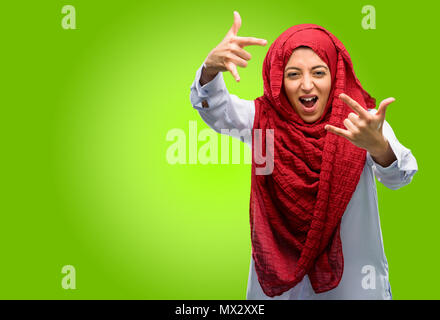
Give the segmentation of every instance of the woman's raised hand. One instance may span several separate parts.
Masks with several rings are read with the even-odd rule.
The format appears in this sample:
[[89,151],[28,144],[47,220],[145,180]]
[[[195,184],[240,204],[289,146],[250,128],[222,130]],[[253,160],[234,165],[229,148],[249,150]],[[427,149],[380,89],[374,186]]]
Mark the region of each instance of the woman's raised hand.
[[382,101],[377,110],[376,114],[372,115],[357,102],[346,94],[342,94],[338,97],[349,106],[354,112],[350,113],[343,123],[346,129],[342,129],[331,125],[326,125],[325,128],[328,131],[345,138],[355,145],[368,151],[376,162],[385,167],[395,161],[396,157],[382,131],[386,112],[388,105],[396,100],[393,98],[388,98]]
[[248,63],[247,61],[251,59],[251,54],[244,50],[243,47],[253,45],[265,46],[268,42],[265,40],[252,37],[240,37],[236,35],[241,26],[241,18],[238,12],[234,10],[234,23],[224,38],[209,54],[205,60],[200,81],[202,85],[208,82],[214,78],[218,72],[230,71],[237,82],[241,79],[237,71],[237,66],[246,67]]

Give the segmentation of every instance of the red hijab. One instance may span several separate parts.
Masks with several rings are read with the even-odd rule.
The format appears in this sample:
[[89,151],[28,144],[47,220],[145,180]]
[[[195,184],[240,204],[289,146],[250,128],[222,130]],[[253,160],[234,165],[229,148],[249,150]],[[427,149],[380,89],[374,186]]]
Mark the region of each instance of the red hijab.
[[[328,132],[323,128],[327,123],[344,129],[343,121],[352,110],[337,97],[344,92],[357,101],[365,108],[375,108],[375,101],[362,87],[354,72],[350,56],[341,42],[324,28],[310,23],[291,27],[280,35],[271,46],[265,58],[263,67],[264,95],[255,100],[255,114],[252,138],[252,169],[250,207],[250,216],[252,251],[259,282],[265,294],[271,297],[279,295],[295,286],[307,273],[316,294],[335,288],[341,280],[344,264],[340,231],[341,218],[356,188],[365,164],[366,151],[354,145],[346,139]],[[306,123],[298,115],[290,104],[285,94],[283,85],[284,69],[293,51],[300,46],[308,46],[328,65],[332,78],[332,88],[322,117],[314,123]],[[269,174],[261,174],[258,170],[265,166],[258,157],[266,147],[266,142],[273,147],[273,155],[267,152],[266,157],[273,157],[273,171]],[[273,136],[265,129],[273,129]],[[255,129],[261,133],[260,138],[256,135]]]

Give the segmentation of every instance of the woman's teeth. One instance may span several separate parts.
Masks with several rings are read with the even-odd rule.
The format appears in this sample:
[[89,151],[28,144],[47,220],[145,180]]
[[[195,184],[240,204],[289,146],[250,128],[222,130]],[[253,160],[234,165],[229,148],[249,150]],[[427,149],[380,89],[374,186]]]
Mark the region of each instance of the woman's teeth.
[[313,107],[316,102],[318,99],[318,97],[316,96],[308,98],[300,98],[301,103],[306,107],[309,108]]

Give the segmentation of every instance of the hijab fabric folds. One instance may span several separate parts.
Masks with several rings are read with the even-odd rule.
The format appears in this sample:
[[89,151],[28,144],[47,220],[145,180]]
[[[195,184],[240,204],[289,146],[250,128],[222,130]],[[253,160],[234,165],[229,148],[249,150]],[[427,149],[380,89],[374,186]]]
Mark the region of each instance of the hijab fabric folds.
[[[310,23],[291,27],[280,35],[271,46],[265,58],[263,67],[264,95],[255,100],[255,114],[252,138],[252,168],[250,206],[250,220],[252,253],[259,282],[266,295],[274,297],[292,288],[308,275],[315,293],[320,293],[336,288],[342,277],[344,264],[340,231],[341,218],[356,188],[365,164],[366,151],[354,145],[346,139],[328,132],[323,128],[327,123],[344,129],[343,121],[352,110],[337,97],[342,93],[349,95],[367,109],[375,107],[375,101],[362,87],[354,72],[350,56],[341,42],[324,28]],[[306,123],[298,115],[290,104],[283,87],[284,69],[293,51],[300,46],[310,47],[329,67],[332,79],[332,88],[322,117],[314,123]],[[264,167],[257,155],[262,155],[268,144],[273,147],[273,155],[267,152],[266,157],[273,157],[273,169],[271,174],[258,174],[258,168]],[[255,129],[259,129],[260,138],[256,138]]]

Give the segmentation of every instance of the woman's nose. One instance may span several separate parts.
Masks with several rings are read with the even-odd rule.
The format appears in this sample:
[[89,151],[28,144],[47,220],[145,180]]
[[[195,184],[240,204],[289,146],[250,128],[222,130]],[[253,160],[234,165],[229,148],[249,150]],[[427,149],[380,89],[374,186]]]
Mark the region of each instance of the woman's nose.
[[301,86],[304,91],[310,91],[312,90],[314,85],[311,77],[307,76],[304,76],[303,79],[302,84]]

